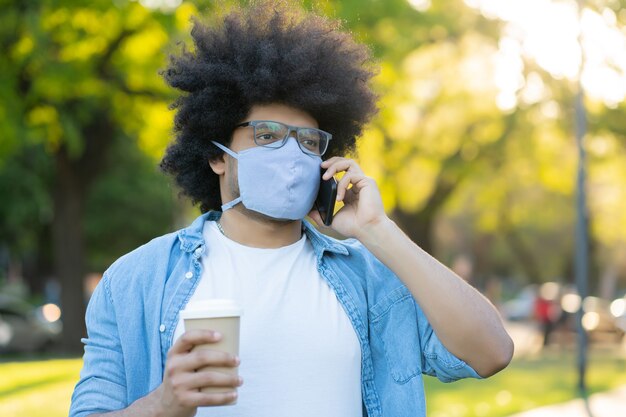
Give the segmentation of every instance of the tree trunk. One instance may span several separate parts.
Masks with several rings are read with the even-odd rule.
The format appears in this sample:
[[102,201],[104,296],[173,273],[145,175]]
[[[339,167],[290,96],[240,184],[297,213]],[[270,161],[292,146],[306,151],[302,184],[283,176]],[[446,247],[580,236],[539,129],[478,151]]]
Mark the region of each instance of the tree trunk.
[[402,230],[406,233],[408,237],[429,254],[433,254],[432,228],[434,223],[434,216],[436,212],[426,208],[419,212],[407,212],[398,207],[396,207],[391,214],[391,216],[398,224]]
[[493,279],[492,272],[493,268],[490,261],[489,251],[493,243],[494,237],[492,234],[479,234],[472,243],[470,251],[474,264],[472,280],[474,286],[479,289],[488,289]]
[[[31,294],[44,294],[47,280],[54,275],[54,267],[52,264],[52,256],[50,252],[51,244],[51,225],[45,224],[40,230],[38,235],[37,252],[27,254],[24,258],[24,278],[29,288]],[[45,301],[50,301],[46,299]]]
[[542,271],[530,247],[524,242],[523,238],[519,234],[516,229],[505,227],[503,233],[505,240],[509,246],[513,255],[518,261],[519,265],[528,279],[529,283],[539,284],[545,281],[542,272]]
[[63,334],[61,347],[65,353],[82,353],[81,339],[86,333],[84,324],[85,304],[83,287],[85,250],[84,249],[83,223],[84,191],[77,173],[65,151],[59,151],[56,156],[57,180],[54,192],[54,216],[52,230],[56,276],[62,286],[61,303],[63,327]]
[[424,207],[419,211],[412,212],[403,210],[397,204],[392,213],[392,216],[399,224],[405,233],[426,252],[434,256],[433,237],[433,230],[436,216],[452,194],[466,173],[461,170],[457,170],[449,169],[449,166],[456,164],[460,157],[461,153],[460,147],[457,152],[443,162],[441,171],[436,181],[434,189]]

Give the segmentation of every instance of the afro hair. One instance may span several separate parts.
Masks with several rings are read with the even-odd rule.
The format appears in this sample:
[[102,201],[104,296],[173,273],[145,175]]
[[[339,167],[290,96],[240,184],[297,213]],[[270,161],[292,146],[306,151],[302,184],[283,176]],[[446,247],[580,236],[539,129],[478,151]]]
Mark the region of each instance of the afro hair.
[[169,85],[181,91],[181,96],[171,105],[176,111],[174,123],[175,141],[168,147],[160,165],[162,170],[174,176],[177,184],[203,212],[221,207],[218,176],[212,171],[208,162],[220,156],[222,152],[211,141],[229,145],[235,125],[243,120],[255,105],[278,103],[297,108],[310,114],[318,123],[320,128],[333,134],[326,157],[345,154],[354,151],[356,138],[361,134],[363,127],[376,112],[376,96],[368,84],[375,73],[369,49],[355,41],[350,34],[341,30],[340,22],[303,10],[292,2],[263,0],[244,8],[235,8],[211,24],[194,19],[191,34],[194,47],[192,52],[183,47],[180,55],[171,55],[168,67],[161,73]]

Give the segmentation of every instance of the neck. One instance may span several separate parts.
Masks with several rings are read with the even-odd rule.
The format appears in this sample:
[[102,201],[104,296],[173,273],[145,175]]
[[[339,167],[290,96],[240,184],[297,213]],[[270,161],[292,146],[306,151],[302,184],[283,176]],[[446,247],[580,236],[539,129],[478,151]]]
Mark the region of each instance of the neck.
[[259,248],[277,248],[290,245],[298,241],[301,237],[302,225],[302,221],[277,221],[247,210],[236,207],[228,210],[224,212],[219,221],[226,236],[230,239],[242,245]]

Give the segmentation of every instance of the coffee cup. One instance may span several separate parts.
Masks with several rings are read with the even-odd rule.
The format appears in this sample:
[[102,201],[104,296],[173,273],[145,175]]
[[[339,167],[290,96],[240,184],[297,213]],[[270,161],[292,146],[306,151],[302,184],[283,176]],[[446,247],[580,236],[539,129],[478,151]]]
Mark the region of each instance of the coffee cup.
[[[222,337],[217,343],[213,343],[202,345],[198,345],[193,349],[207,349],[223,351],[235,355],[239,355],[239,341],[240,319],[242,313],[242,309],[234,300],[226,299],[207,299],[190,302],[180,313],[184,323],[185,331],[196,330],[209,330],[221,333]],[[204,368],[210,370],[232,375],[238,375],[238,367],[211,367]],[[201,389],[202,392],[215,393],[231,392],[233,387],[206,387]],[[236,398],[231,404],[236,404]]]

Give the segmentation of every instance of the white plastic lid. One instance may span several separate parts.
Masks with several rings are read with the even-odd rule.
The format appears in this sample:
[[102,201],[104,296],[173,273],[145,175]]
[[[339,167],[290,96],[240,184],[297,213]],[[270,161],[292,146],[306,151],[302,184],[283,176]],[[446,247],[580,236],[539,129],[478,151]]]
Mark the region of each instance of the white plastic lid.
[[229,299],[206,299],[190,302],[180,313],[182,319],[195,319],[206,318],[229,317],[240,316],[243,314],[243,310],[235,300]]

